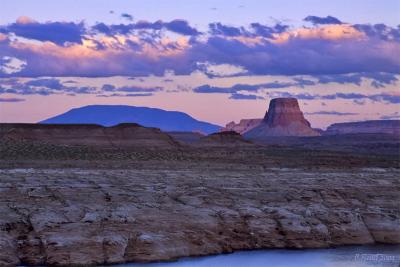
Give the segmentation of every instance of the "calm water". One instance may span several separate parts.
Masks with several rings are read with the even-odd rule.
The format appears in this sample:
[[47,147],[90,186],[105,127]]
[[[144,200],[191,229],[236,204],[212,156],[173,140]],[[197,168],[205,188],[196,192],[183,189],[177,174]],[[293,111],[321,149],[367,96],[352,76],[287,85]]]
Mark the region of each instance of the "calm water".
[[380,266],[389,267],[400,267],[400,246],[362,246],[360,247],[351,247],[332,249],[300,250],[264,250],[239,252],[223,255],[192,258],[183,259],[176,262],[168,263],[140,264],[127,264],[118,266],[131,267],[258,267],[262,266],[281,267],[376,267]]

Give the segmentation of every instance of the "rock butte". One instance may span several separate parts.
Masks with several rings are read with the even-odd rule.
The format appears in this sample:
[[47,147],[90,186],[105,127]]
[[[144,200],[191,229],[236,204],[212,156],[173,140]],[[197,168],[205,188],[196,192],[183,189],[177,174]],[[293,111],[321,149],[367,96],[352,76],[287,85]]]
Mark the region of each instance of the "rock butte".
[[300,109],[297,99],[293,98],[277,98],[271,100],[268,111],[263,120],[259,125],[244,134],[246,138],[262,138],[268,136],[320,136],[319,132],[311,128],[310,123],[305,119],[303,114]]

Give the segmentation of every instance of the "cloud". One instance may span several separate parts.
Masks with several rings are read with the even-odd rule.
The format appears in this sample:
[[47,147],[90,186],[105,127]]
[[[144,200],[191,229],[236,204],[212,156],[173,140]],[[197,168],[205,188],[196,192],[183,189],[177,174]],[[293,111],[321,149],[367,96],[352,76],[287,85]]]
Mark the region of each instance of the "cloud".
[[380,118],[380,119],[385,120],[399,120],[400,118],[400,112],[395,112],[390,114],[384,115],[383,114]]
[[[186,75],[198,70],[204,70],[204,62],[212,67],[219,66],[233,66],[247,75],[345,75],[352,74],[373,75],[385,73],[391,75],[400,74],[400,58],[395,55],[400,54],[400,41],[387,35],[374,35],[364,27],[347,24],[329,24],[308,28],[302,27],[295,29],[279,24],[272,26],[253,23],[248,27],[238,27],[228,26],[218,22],[210,24],[210,32],[203,34],[184,20],[173,20],[169,22],[157,21],[153,22],[143,21],[127,24],[111,24],[99,23],[91,27],[85,27],[84,23],[62,22],[37,23],[25,19],[16,23],[20,29],[32,28],[28,34],[36,34],[31,37],[44,42],[29,42],[18,38],[11,40],[7,37],[0,37],[0,58],[6,57],[15,58],[24,62],[24,68],[13,73],[0,71],[0,77],[78,76],[83,77],[134,76],[163,75],[167,71],[172,71],[177,75]],[[350,82],[359,83],[360,77],[343,77],[337,76],[336,80],[344,79]],[[397,34],[397,28],[386,26],[385,31],[392,32],[390,36]],[[5,25],[0,31],[4,35],[10,31],[12,25]],[[386,86],[388,82],[380,82],[376,79],[372,86],[379,87]],[[178,33],[180,36],[171,36],[168,32]],[[330,78],[324,77],[320,80],[327,82]],[[51,34],[56,28],[58,33]],[[208,75],[220,75],[216,72]]]
[[236,66],[227,64],[218,64],[220,65],[209,63],[211,62],[198,62],[197,65],[197,69],[201,71],[205,74],[210,78],[219,77],[231,77],[243,75],[247,73],[245,69],[240,66]]
[[101,91],[106,92],[137,92],[156,92],[161,91],[164,89],[163,88],[158,86],[154,87],[150,87],[132,86],[125,86],[117,87],[113,85],[109,84],[105,84],[101,87]]
[[197,87],[193,89],[193,92],[198,93],[233,93],[236,91],[232,88],[215,87],[208,85],[204,85]]
[[376,73],[364,73],[344,74],[322,75],[318,75],[314,76],[318,79],[318,82],[323,84],[332,83],[346,84],[351,83],[360,86],[364,78],[365,79],[371,79],[371,86],[378,88],[382,88],[388,85],[393,84],[398,81],[396,74],[391,73],[374,72]]
[[303,114],[308,115],[327,115],[342,116],[359,115],[359,113],[346,112],[330,111],[318,111],[314,112],[307,112]]
[[[67,86],[59,80],[54,78],[38,78],[40,79],[35,79],[24,82],[22,82],[16,79],[5,80],[1,81],[0,94],[5,94],[28,95],[38,95],[47,96],[57,94],[66,94],[70,95],[81,94],[94,94],[99,90],[95,87],[89,86]],[[66,84],[75,84],[70,81]]]
[[332,16],[323,17],[313,16],[308,16],[303,20],[305,21],[313,23],[314,25],[323,24],[342,24],[342,22],[338,19]]
[[338,99],[351,100],[359,102],[366,100],[370,100],[376,102],[383,102],[391,104],[400,104],[400,95],[396,93],[392,94],[393,93],[389,93],[371,94],[369,95],[357,93],[339,93],[322,95],[318,94],[302,93],[299,94],[287,92],[268,92],[267,95],[272,98],[281,97],[292,97],[303,100],[334,100]]
[[77,86],[77,81],[71,81],[61,82],[61,80],[54,78],[42,78],[34,79],[23,82],[14,78],[12,79],[0,79],[0,94],[32,95],[40,95],[45,96],[57,94],[75,95],[80,94],[88,94],[105,95],[114,93],[115,96],[121,94],[120,92],[125,92],[124,96],[148,96],[164,90],[164,88],[159,86],[151,87],[145,87],[129,85],[117,87],[111,84],[105,84],[99,88],[94,86]]
[[83,22],[78,23],[70,22],[52,22],[40,23],[30,18],[26,17],[19,17],[16,22],[2,27],[0,27],[0,32],[7,33],[14,33],[15,35],[29,39],[32,39],[42,41],[49,41],[62,46],[67,42],[73,43],[77,43],[81,44],[83,35],[85,32],[85,27]]
[[17,58],[13,57],[5,56],[1,58],[0,59],[0,72],[2,72],[6,74],[11,74],[20,72],[22,69],[26,67],[26,62]]
[[263,37],[274,38],[274,34],[276,34],[284,32],[288,30],[289,28],[289,26],[288,25],[284,25],[279,23],[274,26],[263,25],[259,23],[251,23],[250,25],[253,30],[255,35],[261,36]]
[[25,101],[25,99],[19,98],[0,98],[0,102],[9,102],[7,103],[16,102],[21,102]]
[[114,91],[116,87],[114,85],[108,84],[104,84],[102,87],[102,91],[106,91],[106,92],[110,91]]
[[276,89],[292,87],[299,87],[303,88],[305,86],[311,86],[317,84],[311,80],[307,80],[300,77],[295,77],[292,82],[280,82],[276,81],[272,82],[257,84],[252,85],[248,84],[236,84],[230,87],[219,87],[207,85],[198,86],[193,89],[193,92],[198,93],[220,93],[233,94],[242,91],[253,92],[257,92],[264,89]]
[[29,81],[25,83],[25,85],[39,87],[45,87],[50,89],[59,90],[67,88],[67,87],[62,84],[59,79],[50,78],[52,79],[38,79]]
[[192,36],[198,35],[201,33],[195,28],[191,27],[187,21],[185,20],[177,19],[167,23],[164,23],[164,26],[169,30],[180,34]]
[[180,19],[176,19],[169,22],[164,22],[160,20],[153,22],[146,21],[142,20],[136,23],[126,24],[117,24],[107,25],[103,23],[98,23],[91,28],[97,32],[109,35],[133,33],[138,30],[149,30],[158,31],[164,29],[183,35],[194,36],[201,34],[197,29],[189,25],[188,21]]
[[246,94],[234,93],[228,98],[236,100],[251,100],[264,99],[264,97],[259,96],[251,94]]
[[354,27],[355,28],[360,31],[365,33],[368,37],[389,41],[395,41],[399,42],[400,40],[400,25],[397,26],[397,28],[393,28],[388,26],[384,24],[377,24],[373,25],[369,24],[355,24]]
[[226,25],[221,24],[223,23],[216,22],[218,23],[210,23],[209,26],[210,32],[212,35],[216,35],[235,36],[239,36],[243,34],[244,29]]
[[127,13],[123,13],[122,12],[121,17],[128,20],[129,21],[133,21],[133,16]]
[[110,95],[104,94],[96,95],[96,97],[106,97],[104,98],[113,97],[143,97],[152,96],[155,94],[151,93],[135,93],[125,94],[115,93],[113,94],[108,94]]
[[150,88],[146,87],[128,86],[125,86],[116,88],[115,89],[114,91],[131,92],[156,92],[161,91],[164,89],[161,87],[154,87]]

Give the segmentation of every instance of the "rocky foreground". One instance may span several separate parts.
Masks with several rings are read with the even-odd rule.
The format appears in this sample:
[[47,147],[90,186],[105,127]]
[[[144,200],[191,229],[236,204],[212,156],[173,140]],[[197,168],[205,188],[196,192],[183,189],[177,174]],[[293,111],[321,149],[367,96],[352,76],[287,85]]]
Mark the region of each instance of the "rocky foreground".
[[271,140],[267,143],[252,143],[235,132],[225,132],[207,136],[184,134],[167,134],[156,129],[127,124],[108,128],[92,125],[0,125],[0,266],[29,265],[88,265],[173,260],[181,257],[224,253],[240,250],[264,248],[313,248],[373,243],[400,244],[400,174],[399,157],[400,141],[397,136],[381,136],[317,137]]
[[2,170],[0,174],[1,185],[0,210],[0,265],[30,264],[37,265],[105,264],[128,262],[170,260],[178,257],[224,253],[236,250],[263,248],[308,248],[358,244],[387,243],[400,243],[399,180],[400,172],[396,170],[374,169],[308,171],[300,169],[251,169],[231,168],[227,170],[216,168],[169,166],[116,170],[76,169],[24,169]]
[[1,265],[31,264],[38,265],[105,264],[127,262],[169,260],[179,257],[223,253],[244,249],[269,248],[300,248],[379,243],[400,243],[400,216],[399,211],[400,195],[399,170],[359,169],[350,171],[336,170],[311,171],[299,169],[248,169],[243,166],[229,169],[178,166],[174,167],[165,165],[154,169],[150,164],[148,168],[116,170],[74,169],[23,169],[1,170],[0,175],[1,186],[0,209],[0,260]]

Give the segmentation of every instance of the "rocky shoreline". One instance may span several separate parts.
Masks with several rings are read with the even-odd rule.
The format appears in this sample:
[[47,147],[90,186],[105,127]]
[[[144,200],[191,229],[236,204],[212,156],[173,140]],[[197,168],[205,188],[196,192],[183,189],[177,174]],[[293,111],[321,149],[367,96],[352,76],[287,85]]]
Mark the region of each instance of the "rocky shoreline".
[[335,246],[371,244],[377,243],[400,244],[399,178],[399,169],[365,168],[351,170],[325,169],[321,171],[298,168],[277,168],[245,170],[232,168],[225,170],[213,167],[184,168],[160,161],[158,168],[122,169],[84,169],[78,168],[48,169],[44,168],[26,169],[4,169],[0,171],[0,214],[0,265],[89,265],[172,260],[182,257],[226,253],[238,250],[269,248],[319,248]]

